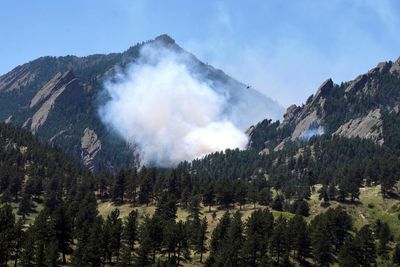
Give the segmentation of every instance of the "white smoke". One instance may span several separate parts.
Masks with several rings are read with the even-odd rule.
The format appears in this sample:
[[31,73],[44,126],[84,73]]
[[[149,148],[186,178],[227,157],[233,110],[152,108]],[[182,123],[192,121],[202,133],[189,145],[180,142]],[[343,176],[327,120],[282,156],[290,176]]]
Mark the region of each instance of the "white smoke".
[[311,128],[305,131],[301,134],[300,139],[307,141],[313,137],[316,136],[320,136],[324,134],[324,128],[320,126],[321,127],[315,128]]
[[212,152],[224,150],[228,148],[245,148],[248,140],[242,129],[234,124],[234,118],[226,112],[228,104],[228,95],[218,90],[213,90],[208,81],[203,81],[189,71],[185,56],[168,50],[150,46],[141,51],[141,56],[139,61],[129,67],[123,72],[119,72],[116,78],[108,80],[105,84],[105,89],[111,98],[100,109],[100,116],[105,124],[110,126],[127,141],[137,144],[144,164],[155,164],[159,166],[171,166],[183,160],[191,160]]

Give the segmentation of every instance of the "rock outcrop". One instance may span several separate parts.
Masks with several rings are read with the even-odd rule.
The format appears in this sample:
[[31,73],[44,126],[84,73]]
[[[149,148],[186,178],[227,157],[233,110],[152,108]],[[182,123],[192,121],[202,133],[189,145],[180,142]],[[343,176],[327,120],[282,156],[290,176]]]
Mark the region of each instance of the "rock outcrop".
[[333,134],[350,138],[356,137],[369,139],[381,145],[384,143],[382,129],[383,122],[381,116],[381,109],[377,109],[372,111],[368,115],[359,118],[353,119],[340,126]]
[[81,139],[81,157],[84,165],[88,167],[91,171],[94,171],[98,168],[96,160],[97,161],[96,157],[101,150],[101,148],[102,144],[97,135],[94,131],[88,128],[86,128]]
[[73,76],[72,72],[68,71],[62,76],[58,74],[50,81],[40,90],[38,92],[32,100],[31,103],[31,107],[33,107],[37,104],[44,100],[45,101],[32,117],[31,124],[30,128],[33,133],[36,133],[40,126],[44,124],[52,108],[53,108],[58,97],[74,83],[78,80]]
[[18,89],[27,85],[35,80],[36,74],[31,72],[30,71],[29,69],[23,66],[21,66],[16,68],[14,72],[9,75],[6,75],[0,76],[0,91],[7,91],[9,92]]

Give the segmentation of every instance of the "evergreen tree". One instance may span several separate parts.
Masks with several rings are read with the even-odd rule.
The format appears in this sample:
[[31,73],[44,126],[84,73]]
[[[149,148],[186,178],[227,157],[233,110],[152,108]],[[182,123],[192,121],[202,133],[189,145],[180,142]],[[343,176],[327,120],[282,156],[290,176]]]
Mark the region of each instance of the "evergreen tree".
[[0,207],[0,226],[1,224],[0,231],[0,266],[6,266],[11,254],[12,250],[13,233],[15,228],[15,216],[12,211],[12,207],[7,204]]
[[398,243],[396,243],[393,253],[392,258],[392,263],[396,265],[396,266],[400,266],[400,244]]
[[353,238],[350,234],[346,239],[343,246],[341,248],[338,255],[338,261],[341,267],[342,266],[358,266],[357,252],[357,248],[355,247]]
[[198,254],[200,254],[200,263],[202,263],[203,256],[208,250],[206,244],[208,237],[207,238],[208,228],[208,222],[206,217],[204,217],[201,223],[195,244],[195,252]]
[[317,215],[311,223],[311,238],[312,254],[318,265],[319,266],[329,266],[333,259],[332,255],[333,247],[332,241],[332,237],[328,228],[326,216],[322,215]]
[[30,196],[26,194],[24,194],[19,204],[18,213],[18,214],[23,216],[22,217],[24,220],[26,216],[27,215],[31,212],[32,206],[32,202]]
[[106,259],[103,257],[105,253],[103,245],[101,241],[103,238],[103,220],[100,218],[96,218],[89,229],[89,232],[83,236],[82,235],[78,241],[77,247],[72,255],[72,262],[73,266],[80,266],[78,267],[90,266],[97,267],[104,266]]
[[235,196],[235,200],[239,205],[239,209],[241,209],[244,204],[245,206],[246,202],[247,190],[247,186],[244,182],[240,181],[235,184],[235,193],[234,191]]
[[213,266],[216,260],[216,255],[221,247],[222,247],[225,240],[227,236],[228,229],[231,223],[231,218],[229,213],[228,211],[224,213],[224,214],[217,225],[212,233],[210,243],[210,254],[205,263],[205,266]]
[[375,235],[378,240],[378,244],[377,251],[378,255],[384,258],[384,259],[388,259],[389,254],[388,256],[389,250],[388,243],[391,241],[392,237],[391,230],[390,232],[389,225],[385,222],[383,222],[378,219],[375,223],[374,227],[374,231]]
[[249,187],[248,190],[248,197],[251,202],[252,204],[253,202],[253,206],[254,210],[256,208],[256,204],[259,199],[259,191],[257,187],[253,182]]
[[268,206],[272,201],[272,193],[270,188],[265,188],[261,190],[259,194],[259,202],[261,205]]
[[105,223],[105,231],[107,231],[110,233],[108,242],[110,246],[110,252],[108,256],[109,262],[112,262],[112,257],[115,256],[116,258],[116,262],[120,261],[119,260],[119,254],[121,246],[122,234],[122,221],[119,217],[120,213],[118,209],[114,209],[108,217],[107,215],[107,219]]
[[293,238],[292,242],[293,248],[295,252],[295,257],[301,260],[303,260],[308,257],[310,256],[310,232],[307,224],[302,216],[298,215],[296,215],[289,221],[288,225],[288,229],[291,234],[292,232]]
[[25,231],[24,236],[24,238],[22,242],[21,259],[21,265],[24,266],[34,266],[35,250],[35,238],[32,227],[30,227]]
[[14,251],[13,250],[14,258],[14,265],[15,267],[18,266],[18,260],[20,259],[21,255],[22,244],[24,240],[24,233],[23,229],[24,223],[22,219],[19,219],[15,225],[13,232],[13,242],[12,246]]
[[67,210],[65,206],[64,205],[60,205],[55,211],[53,216],[54,218],[54,225],[56,234],[56,238],[58,242],[58,248],[62,255],[62,260],[63,264],[66,264],[66,255],[70,255],[72,252],[72,246],[71,248],[72,240],[72,230],[71,226],[70,219],[67,214]]
[[354,242],[356,249],[357,253],[357,257],[358,263],[362,266],[366,267],[369,266],[373,266],[376,262],[376,250],[374,241],[373,236],[373,234],[369,225],[365,225],[358,231],[355,237]]
[[202,201],[204,206],[208,206],[209,208],[209,212],[211,211],[211,207],[215,204],[215,196],[214,187],[212,183],[210,182],[209,181],[208,186],[205,190],[203,194],[203,198]]
[[272,213],[267,209],[259,209],[252,212],[251,216],[246,220],[244,234],[245,238],[242,249],[243,260],[246,265],[251,266],[267,265],[269,260],[267,255],[268,249],[268,244],[271,237],[274,226],[274,219]]
[[126,172],[123,170],[121,170],[116,176],[114,182],[111,192],[112,192],[112,199],[114,203],[118,204],[122,204],[124,201],[124,194],[126,189],[127,183]]
[[124,230],[123,237],[127,244],[131,252],[133,252],[135,244],[138,238],[138,217],[139,215],[137,210],[132,210],[129,214],[125,222],[124,226]]
[[234,215],[228,228],[225,238],[218,248],[214,255],[214,259],[215,261],[214,265],[219,266],[242,266],[242,261],[240,256],[241,254],[241,250],[243,239],[243,224],[241,219],[241,215],[238,210]]
[[180,220],[177,224],[177,247],[176,251],[177,259],[177,264],[179,267],[181,260],[185,261],[190,259],[189,243],[187,230],[187,226],[181,221]]
[[163,191],[159,197],[159,198],[157,202],[156,208],[154,216],[162,222],[170,220],[174,220],[176,219],[177,207],[176,200],[174,196],[167,191]]
[[154,242],[152,236],[152,225],[153,223],[151,218],[147,215],[146,215],[142,223],[140,224],[138,234],[139,240],[139,247],[137,253],[137,257],[135,261],[135,265],[145,267],[150,265],[151,260],[151,256],[150,256],[153,249]]
[[288,234],[287,223],[286,219],[284,219],[281,215],[276,221],[271,237],[270,242],[270,248],[269,246],[271,256],[275,258],[278,265],[280,265],[283,258],[288,258],[289,254],[288,246],[289,246],[287,235]]

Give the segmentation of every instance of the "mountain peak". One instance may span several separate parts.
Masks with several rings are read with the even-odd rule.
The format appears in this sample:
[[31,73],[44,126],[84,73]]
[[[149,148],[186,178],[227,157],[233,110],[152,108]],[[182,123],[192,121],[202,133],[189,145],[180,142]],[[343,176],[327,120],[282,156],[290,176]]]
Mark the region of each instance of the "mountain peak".
[[168,35],[167,34],[163,34],[155,38],[155,41],[161,42],[165,44],[175,44],[175,40]]

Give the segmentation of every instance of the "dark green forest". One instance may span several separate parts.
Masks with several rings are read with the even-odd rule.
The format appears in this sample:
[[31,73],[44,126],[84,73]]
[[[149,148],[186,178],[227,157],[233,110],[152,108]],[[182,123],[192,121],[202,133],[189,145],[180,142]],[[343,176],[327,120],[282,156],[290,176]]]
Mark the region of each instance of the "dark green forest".
[[[183,162],[173,169],[164,169],[144,166],[139,169],[121,170],[115,173],[92,173],[54,147],[42,144],[29,133],[6,124],[0,124],[0,191],[1,195],[0,222],[0,266],[179,266],[196,262],[205,266],[328,266],[337,262],[341,266],[374,266],[378,261],[395,265],[400,263],[400,244],[386,222],[378,220],[357,228],[351,215],[342,207],[330,208],[310,219],[309,199],[317,184],[323,184],[317,192],[323,206],[333,200],[350,205],[357,205],[361,187],[380,185],[382,198],[397,198],[395,186],[399,179],[398,146],[380,147],[367,140],[323,136],[313,138],[308,142],[292,144],[280,151],[261,156],[256,149],[218,152],[192,162]],[[127,217],[122,217],[118,209],[102,217],[97,208],[101,202],[111,202],[116,206],[128,203],[133,208]],[[219,209],[225,212],[211,232],[202,207],[212,210]],[[388,128],[386,134],[390,144],[398,144],[398,129]],[[155,206],[154,215],[142,215],[134,208],[141,206]],[[246,203],[253,205],[254,209],[248,218],[242,219],[241,210]],[[177,220],[178,208],[186,210],[189,216],[184,220]],[[274,211],[283,211],[293,216],[274,216]],[[389,121],[399,119],[387,114]]]

